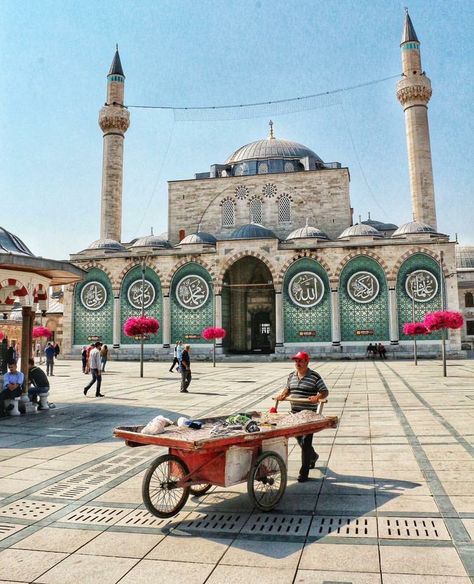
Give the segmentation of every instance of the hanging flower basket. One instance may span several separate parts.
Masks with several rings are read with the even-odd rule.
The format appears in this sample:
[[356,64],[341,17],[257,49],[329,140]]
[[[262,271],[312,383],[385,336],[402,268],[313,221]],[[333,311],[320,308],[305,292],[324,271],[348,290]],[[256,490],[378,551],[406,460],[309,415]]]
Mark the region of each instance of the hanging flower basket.
[[207,340],[211,340],[224,338],[226,336],[226,332],[225,329],[218,327],[206,327],[202,332],[202,337]]
[[461,313],[454,311],[438,311],[426,314],[423,323],[429,330],[430,332],[445,329],[457,329],[463,327],[464,318]]
[[32,332],[32,336],[34,339],[41,338],[50,338],[52,334],[52,331],[46,327],[40,326],[36,327],[34,327]]
[[127,336],[132,337],[150,334],[156,334],[159,329],[159,324],[158,320],[151,317],[141,316],[139,317],[131,317],[124,323],[123,328],[124,334]]
[[403,329],[404,334],[409,336],[420,335],[426,335],[430,333],[430,332],[425,324],[421,322],[411,322],[409,323],[405,323]]
[[5,336],[3,332],[1,330],[0,333],[0,341],[1,341],[3,340]]

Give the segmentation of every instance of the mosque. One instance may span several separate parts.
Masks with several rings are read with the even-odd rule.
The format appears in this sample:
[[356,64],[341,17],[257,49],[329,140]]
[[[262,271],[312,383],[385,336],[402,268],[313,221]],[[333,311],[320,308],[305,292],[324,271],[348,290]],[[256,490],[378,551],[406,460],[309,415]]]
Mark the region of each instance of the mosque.
[[[107,100],[98,117],[104,140],[100,238],[84,250],[70,256],[72,263],[88,272],[83,282],[68,286],[64,296],[63,353],[77,356],[82,346],[98,339],[113,348],[118,358],[137,358],[140,347],[136,339],[125,336],[122,327],[128,317],[144,313],[160,320],[160,330],[144,342],[146,358],[167,359],[176,339],[189,342],[200,359],[210,355],[213,346],[200,335],[207,326],[222,326],[228,334],[216,343],[219,355],[268,353],[282,359],[302,348],[314,356],[339,358],[363,354],[368,343],[382,342],[389,352],[408,355],[412,350],[412,338],[403,335],[403,323],[422,319],[425,313],[446,307],[459,311],[461,293],[456,275],[455,242],[437,230],[427,106],[431,96],[431,83],[421,65],[420,42],[407,12],[401,42],[403,72],[395,93],[404,111],[412,207],[406,214],[414,219],[400,226],[371,219],[353,223],[349,169],[336,162],[326,162],[304,144],[280,138],[271,121],[267,138],[244,145],[219,164],[212,164],[208,172],[197,173],[194,178],[168,182],[168,236],[147,235],[128,242],[122,242],[122,180],[124,139],[131,120],[124,101],[125,76],[117,49],[107,79]],[[440,349],[440,335],[434,334],[418,342],[421,354],[437,354]],[[461,331],[450,331],[448,349],[452,355],[461,349]]]

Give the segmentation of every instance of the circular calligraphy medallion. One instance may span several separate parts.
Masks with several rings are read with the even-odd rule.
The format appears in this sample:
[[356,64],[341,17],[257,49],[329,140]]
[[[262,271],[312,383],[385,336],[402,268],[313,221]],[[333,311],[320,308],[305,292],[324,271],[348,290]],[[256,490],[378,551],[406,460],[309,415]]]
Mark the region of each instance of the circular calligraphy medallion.
[[374,274],[366,271],[360,271],[353,274],[349,279],[347,283],[347,292],[351,299],[358,303],[370,303],[378,296],[379,290],[379,283]]
[[145,280],[143,285],[144,290],[143,301],[142,300],[142,278],[133,282],[128,289],[127,296],[128,300],[132,307],[136,309],[142,309],[142,302],[145,309],[152,305],[155,299],[155,290],[153,285],[149,281]]
[[436,277],[430,272],[426,270],[417,270],[410,273],[407,278],[405,284],[405,289],[408,296],[414,301],[423,303],[432,300],[436,295],[438,291],[438,282]]
[[102,283],[95,281],[93,281],[88,283],[82,288],[80,296],[81,302],[82,304],[87,310],[94,311],[101,309],[105,304],[107,300],[107,293],[106,289]]
[[312,307],[318,304],[322,299],[324,295],[324,284],[321,278],[313,272],[306,271],[304,272],[300,272],[291,279],[288,286],[288,293],[293,303],[301,307]]
[[206,302],[209,296],[209,287],[206,281],[201,276],[195,275],[190,275],[181,279],[177,285],[176,290],[176,297],[181,306],[187,309],[195,310],[201,308]]

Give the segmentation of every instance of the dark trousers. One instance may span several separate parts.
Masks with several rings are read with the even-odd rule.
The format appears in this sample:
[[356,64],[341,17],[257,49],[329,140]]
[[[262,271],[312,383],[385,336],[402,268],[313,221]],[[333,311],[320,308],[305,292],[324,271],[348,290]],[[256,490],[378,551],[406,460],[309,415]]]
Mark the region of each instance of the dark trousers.
[[181,392],[187,391],[192,379],[191,370],[189,369],[183,370],[182,368],[181,375]]
[[11,392],[9,389],[3,389],[0,393],[0,399],[4,400],[7,399],[13,399],[17,397],[20,397],[22,393],[22,389],[23,388],[19,387]]
[[90,383],[84,388],[87,391],[95,383],[97,383],[96,388],[96,396],[101,393],[100,392],[102,378],[100,374],[98,369],[91,369],[92,379]]
[[48,358],[46,361],[46,371],[47,375],[53,375],[54,359],[49,360]]
[[179,361],[177,357],[174,357],[173,360],[172,364],[169,370],[171,372],[172,372],[175,366],[175,365],[179,364]]
[[311,462],[315,459],[316,453],[312,445],[313,438],[313,434],[307,434],[309,435],[299,436],[296,438],[298,443],[301,448],[301,462],[300,475],[304,477],[308,477]]

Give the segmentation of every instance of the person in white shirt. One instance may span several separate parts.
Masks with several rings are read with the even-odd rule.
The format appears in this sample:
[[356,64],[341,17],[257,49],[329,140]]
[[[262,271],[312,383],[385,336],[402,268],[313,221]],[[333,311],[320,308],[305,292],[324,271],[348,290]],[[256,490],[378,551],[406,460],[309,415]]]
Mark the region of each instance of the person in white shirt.
[[100,350],[102,345],[99,341],[94,344],[94,347],[90,353],[89,360],[90,370],[92,375],[92,379],[90,383],[83,389],[84,395],[87,395],[88,390],[96,383],[96,397],[105,397],[100,392],[102,378],[101,373],[101,357]]

